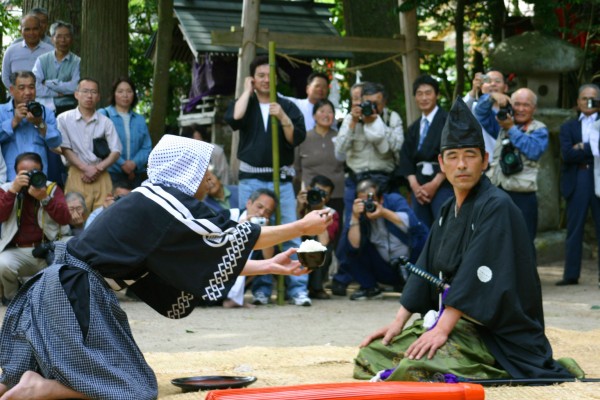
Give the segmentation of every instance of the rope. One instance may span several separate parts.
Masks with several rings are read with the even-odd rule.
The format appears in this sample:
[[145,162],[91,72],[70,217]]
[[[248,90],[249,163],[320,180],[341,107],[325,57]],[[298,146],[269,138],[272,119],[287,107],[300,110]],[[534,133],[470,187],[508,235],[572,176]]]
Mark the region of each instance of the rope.
[[[355,73],[359,70],[363,70],[392,61],[401,71],[403,68],[402,63],[397,59],[405,53],[400,53],[369,63],[356,66],[348,67],[344,69],[320,66],[320,69],[333,72],[344,72]],[[275,52],[276,55],[285,59],[293,66],[300,64],[306,65],[312,67],[312,63],[280,52]],[[260,48],[268,50],[268,47],[251,40],[247,40],[242,45],[242,50],[240,56],[244,52],[247,45],[251,43]],[[416,50],[424,50],[423,48],[417,47]]]

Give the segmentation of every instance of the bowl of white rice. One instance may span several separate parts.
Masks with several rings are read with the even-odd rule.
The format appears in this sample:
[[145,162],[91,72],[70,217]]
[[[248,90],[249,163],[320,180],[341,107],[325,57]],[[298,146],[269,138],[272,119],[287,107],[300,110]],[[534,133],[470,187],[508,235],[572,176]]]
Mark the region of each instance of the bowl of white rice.
[[310,269],[314,269],[322,266],[325,260],[326,252],[327,248],[319,242],[312,239],[302,241],[301,245],[297,251],[298,258],[302,265],[306,268]]

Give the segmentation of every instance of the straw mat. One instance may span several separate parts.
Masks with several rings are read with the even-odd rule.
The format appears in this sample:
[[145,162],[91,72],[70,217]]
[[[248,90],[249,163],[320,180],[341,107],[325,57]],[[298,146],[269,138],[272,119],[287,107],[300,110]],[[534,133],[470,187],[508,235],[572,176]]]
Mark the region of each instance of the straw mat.
[[[149,353],[145,354],[147,360],[156,372],[159,384],[159,398],[176,400],[195,399],[205,399],[206,392],[194,392],[182,393],[181,389],[172,385],[169,381],[174,378],[207,375],[218,375],[255,376],[259,379],[251,387],[264,387],[319,383],[352,382],[353,359],[357,352],[357,347],[312,346],[314,347],[247,347],[226,351],[218,351],[175,353]],[[553,346],[555,358],[570,357],[576,359],[589,378],[600,378],[600,330],[581,332],[548,328],[547,334]],[[491,387],[485,389],[487,400],[574,400],[593,399],[600,400],[600,383],[566,383],[561,385],[526,387]]]

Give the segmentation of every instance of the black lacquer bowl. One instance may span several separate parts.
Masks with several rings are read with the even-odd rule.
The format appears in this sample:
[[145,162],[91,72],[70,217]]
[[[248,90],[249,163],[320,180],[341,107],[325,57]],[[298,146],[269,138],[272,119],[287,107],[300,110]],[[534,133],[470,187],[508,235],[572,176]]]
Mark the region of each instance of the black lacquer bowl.
[[297,252],[297,255],[300,262],[305,268],[311,269],[315,269],[323,265],[324,261],[325,261],[326,251],[314,251],[312,252]]

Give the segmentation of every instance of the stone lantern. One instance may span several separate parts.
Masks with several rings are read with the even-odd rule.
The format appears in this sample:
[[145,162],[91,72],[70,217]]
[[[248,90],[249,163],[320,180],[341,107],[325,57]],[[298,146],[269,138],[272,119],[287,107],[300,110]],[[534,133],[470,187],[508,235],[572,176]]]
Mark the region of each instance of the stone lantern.
[[558,38],[544,35],[536,31],[532,31],[508,38],[501,42],[490,57],[490,65],[505,74],[516,73],[518,81],[517,86],[530,88],[538,97],[538,108],[553,108],[559,105],[560,74],[578,69],[584,59],[584,51]]

